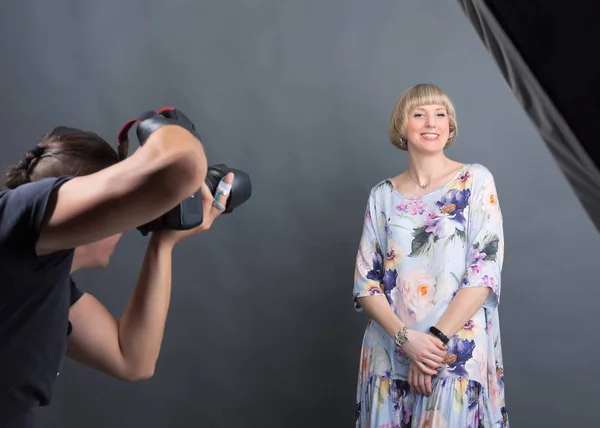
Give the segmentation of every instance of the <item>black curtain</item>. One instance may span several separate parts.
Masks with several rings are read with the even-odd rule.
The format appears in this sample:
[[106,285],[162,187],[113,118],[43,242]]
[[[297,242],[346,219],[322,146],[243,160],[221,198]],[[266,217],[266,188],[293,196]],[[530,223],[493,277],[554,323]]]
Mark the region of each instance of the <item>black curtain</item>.
[[[600,134],[600,57],[597,53],[597,45],[600,40],[599,12],[597,2],[586,0],[557,1],[552,0],[458,0],[459,5],[496,62],[511,89],[531,119],[595,226],[600,232],[600,154],[598,138]],[[547,206],[560,209],[560,194]]]

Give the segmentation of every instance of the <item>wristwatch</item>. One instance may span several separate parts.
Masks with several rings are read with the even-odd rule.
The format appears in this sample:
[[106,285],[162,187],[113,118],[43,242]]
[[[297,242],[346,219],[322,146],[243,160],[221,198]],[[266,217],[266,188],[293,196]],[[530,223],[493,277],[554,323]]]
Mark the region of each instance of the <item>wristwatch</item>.
[[408,337],[408,328],[409,327],[405,326],[401,329],[395,334],[394,338],[394,342],[397,347],[401,347],[406,341]]
[[447,345],[449,341],[449,339],[444,333],[434,326],[431,326],[429,330],[433,335],[437,337],[442,341],[444,345]]

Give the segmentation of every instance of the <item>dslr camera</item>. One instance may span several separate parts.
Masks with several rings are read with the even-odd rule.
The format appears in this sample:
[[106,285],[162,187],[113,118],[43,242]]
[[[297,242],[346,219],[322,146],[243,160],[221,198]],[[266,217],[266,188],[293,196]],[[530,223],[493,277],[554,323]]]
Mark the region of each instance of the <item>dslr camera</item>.
[[[182,111],[172,107],[164,107],[156,111],[148,111],[136,118],[128,121],[119,132],[118,139],[118,150],[119,160],[123,160],[128,156],[129,138],[129,131],[138,122],[136,134],[141,147],[152,133],[161,127],[167,125],[177,125],[186,129],[201,140],[194,125]],[[150,232],[163,229],[186,230],[197,227],[203,223],[203,208],[201,192],[199,188],[198,191],[183,201],[177,206],[153,221],[136,228],[145,236]],[[212,195],[215,196],[220,182],[229,172],[234,173],[234,178],[223,214],[230,213],[249,199],[251,195],[251,183],[249,175],[245,172],[238,169],[231,168],[224,164],[216,164],[208,167],[207,175],[205,181]]]

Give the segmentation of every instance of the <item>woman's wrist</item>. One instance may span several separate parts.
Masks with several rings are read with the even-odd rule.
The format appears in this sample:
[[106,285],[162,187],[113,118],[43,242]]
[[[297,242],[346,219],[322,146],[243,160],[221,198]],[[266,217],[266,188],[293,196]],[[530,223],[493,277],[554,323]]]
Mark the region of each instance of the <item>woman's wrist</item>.
[[398,330],[393,336],[396,347],[401,348],[408,339],[409,334],[409,330],[407,326],[404,326]]
[[429,329],[429,333],[433,335],[435,337],[442,341],[443,344],[447,346],[447,345],[449,341],[449,337],[439,328],[435,326],[431,326]]
[[406,325],[403,325],[397,329],[396,333],[392,336],[394,340],[395,345],[400,348],[413,339],[415,334],[419,334],[414,329],[410,328]]

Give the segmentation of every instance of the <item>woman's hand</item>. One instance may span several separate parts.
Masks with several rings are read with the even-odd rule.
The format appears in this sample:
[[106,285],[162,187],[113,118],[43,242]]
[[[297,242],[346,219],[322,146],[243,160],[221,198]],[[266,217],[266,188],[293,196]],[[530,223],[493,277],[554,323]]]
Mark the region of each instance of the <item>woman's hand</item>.
[[437,337],[414,330],[409,329],[407,339],[401,347],[405,354],[409,357],[419,370],[428,375],[435,375],[438,369],[442,364],[447,352],[446,348],[442,342]]
[[423,372],[414,362],[411,362],[408,373],[408,383],[410,387],[415,393],[420,394],[424,394],[428,396],[431,394],[432,390],[431,383],[432,385],[432,376],[428,374]]
[[[202,182],[201,190],[203,209],[203,223],[194,229],[180,231],[163,229],[153,233],[153,237],[160,240],[161,244],[174,245],[180,242],[184,239],[195,234],[209,230],[215,220],[223,211],[220,210],[213,206],[214,198],[205,182]],[[220,193],[216,201],[225,207],[230,194]],[[222,181],[230,185],[233,183],[234,173],[229,173],[224,177]]]

